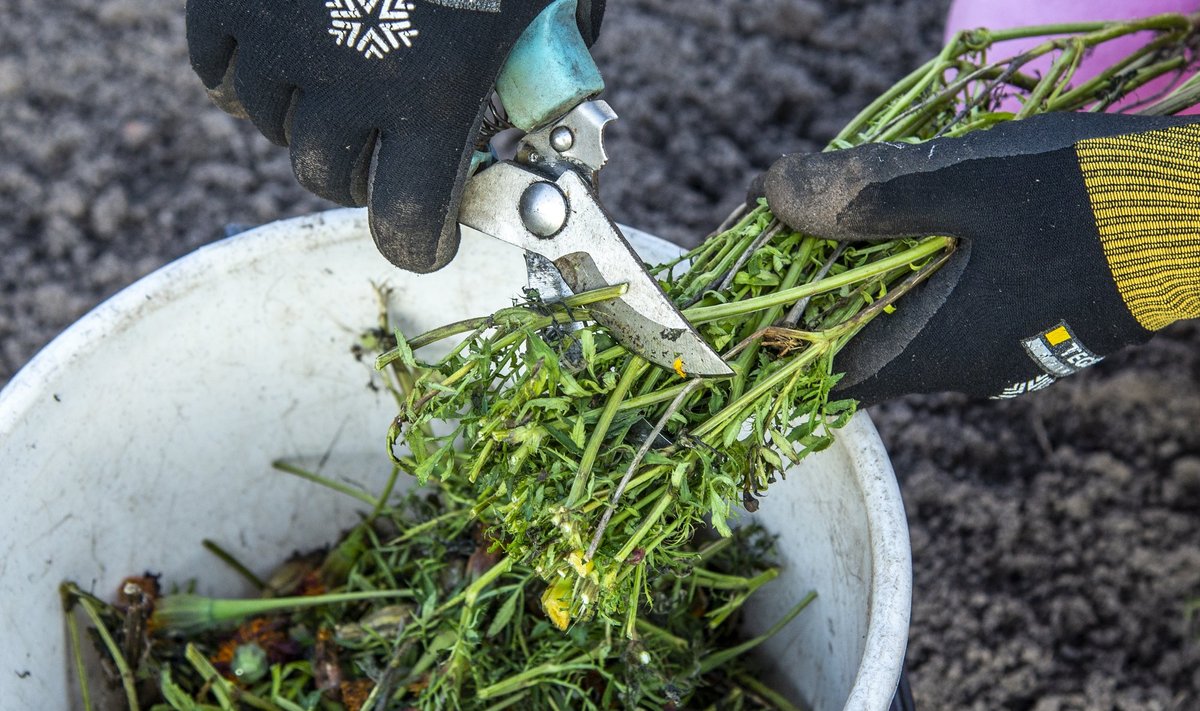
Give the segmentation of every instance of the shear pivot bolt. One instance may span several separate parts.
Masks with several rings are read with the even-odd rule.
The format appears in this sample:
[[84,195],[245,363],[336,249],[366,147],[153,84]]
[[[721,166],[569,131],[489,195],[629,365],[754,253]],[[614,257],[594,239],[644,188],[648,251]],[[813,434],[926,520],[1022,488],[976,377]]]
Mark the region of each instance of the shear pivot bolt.
[[522,195],[519,205],[520,215],[525,227],[534,235],[541,238],[550,238],[557,234],[566,223],[568,211],[566,197],[556,185],[546,182],[539,182],[528,187]]
[[550,145],[557,152],[562,153],[571,149],[574,145],[575,141],[575,137],[571,129],[565,126],[559,126],[552,131],[550,137]]

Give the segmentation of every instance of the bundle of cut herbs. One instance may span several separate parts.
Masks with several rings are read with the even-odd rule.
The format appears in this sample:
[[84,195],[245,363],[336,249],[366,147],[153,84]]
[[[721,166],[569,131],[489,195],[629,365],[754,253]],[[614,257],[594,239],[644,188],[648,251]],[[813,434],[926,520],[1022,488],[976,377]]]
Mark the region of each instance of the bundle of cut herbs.
[[[763,533],[729,526],[735,506],[754,512],[763,493],[794,463],[832,443],[833,432],[854,414],[855,402],[836,399],[833,356],[870,321],[904,305],[896,302],[949,258],[954,240],[938,236],[851,247],[789,230],[763,204],[741,212],[682,260],[655,268],[664,289],[736,372],[729,380],[688,379],[685,362],[666,372],[626,352],[603,327],[588,322],[588,305],[619,295],[621,285],[545,305],[533,295],[525,304],[413,337],[376,331],[373,344],[388,349],[377,361],[400,406],[387,440],[396,468],[431,486],[430,495],[392,504],[390,487],[377,498],[354,491],[373,511],[326,555],[292,561],[280,579],[259,583],[263,600],[221,601],[185,595],[158,596],[153,578],[130,578],[112,606],[68,584],[62,591],[67,606],[83,608],[131,708],[191,709],[504,708],[520,703],[549,708],[788,706],[736,664],[736,657],[762,640],[735,641],[727,631],[745,597],[774,577]],[[1165,15],[1142,20],[961,33],[939,54],[868,106],[830,145],[831,150],[877,141],[920,142],[1053,111],[1102,111],[1158,77],[1183,75],[1192,65],[1198,30],[1187,16]],[[1144,46],[1087,81],[1072,82],[1082,57],[1097,46],[1142,31],[1150,37]],[[1200,81],[1190,80],[1142,109],[1167,114],[1193,104]],[[988,51],[1007,38],[1052,37],[1018,56],[992,60]],[[465,335],[446,357],[423,363],[423,347]],[[1024,70],[1031,60],[1052,56],[1051,68],[1038,76]],[[996,109],[1012,95],[1023,101],[1017,114]]]
[[[511,560],[527,564],[554,586],[544,605],[556,620],[600,618],[635,636],[638,611],[647,601],[647,571],[687,569],[692,534],[705,520],[725,536],[735,506],[755,511],[760,496],[793,464],[831,444],[833,432],[853,415],[857,403],[836,397],[833,358],[868,322],[904,305],[895,302],[949,259],[955,240],[939,236],[848,246],[788,229],[765,203],[734,215],[726,227],[676,262],[656,267],[663,289],[736,373],[729,379],[688,379],[684,362],[671,372],[655,367],[622,348],[604,328],[593,324],[565,334],[554,327],[587,319],[587,304],[612,296],[604,291],[579,295],[562,306],[526,305],[405,339],[378,361],[382,367],[398,363],[412,377],[389,441],[398,464],[421,479],[468,481],[473,487],[478,517]],[[871,142],[912,142],[956,136],[1050,111],[1104,111],[1132,91],[1162,76],[1182,76],[1194,66],[1195,18],[1167,14],[1142,20],[961,33],[938,55],[873,102],[832,141],[831,151]],[[1143,31],[1146,45],[1076,86],[1074,74],[1091,49]],[[1142,110],[1162,114],[1194,104],[1200,84],[1195,77]],[[988,49],[1008,38],[1052,37],[1018,56],[992,61]],[[419,362],[420,348],[466,332],[467,338],[436,363]],[[1051,67],[1039,76],[1023,71],[1030,61],[1052,55]],[[1013,96],[1022,101],[1019,113],[997,110]]]

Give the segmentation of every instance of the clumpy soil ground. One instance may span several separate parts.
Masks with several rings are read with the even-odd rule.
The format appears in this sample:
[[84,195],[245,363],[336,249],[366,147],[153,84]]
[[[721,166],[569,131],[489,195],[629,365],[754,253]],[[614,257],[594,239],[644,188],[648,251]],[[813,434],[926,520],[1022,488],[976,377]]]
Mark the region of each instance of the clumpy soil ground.
[[[872,412],[893,457],[907,503],[913,542],[916,586],[909,661],[919,707],[930,709],[1200,709],[1200,644],[1184,610],[1200,586],[1200,327],[1185,323],[1050,390],[1008,403],[972,402],[956,396],[909,398]],[[164,263],[220,237],[226,223],[258,223],[329,207],[294,184],[287,155],[211,106],[187,65],[181,2],[106,0],[6,0],[0,12],[0,385],[62,328],[111,293]],[[624,119],[612,131],[613,164],[606,173],[605,196],[619,219],[685,243],[701,238],[740,200],[746,183],[783,151],[816,150],[865,103],[938,48],[946,0],[627,0],[613,3],[597,54],[611,85],[608,98]]]

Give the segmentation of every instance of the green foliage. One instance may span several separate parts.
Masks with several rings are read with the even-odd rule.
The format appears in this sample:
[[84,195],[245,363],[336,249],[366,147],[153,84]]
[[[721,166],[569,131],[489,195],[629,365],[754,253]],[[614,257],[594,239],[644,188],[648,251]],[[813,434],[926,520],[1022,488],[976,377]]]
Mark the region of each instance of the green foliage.
[[[157,600],[158,610],[172,606],[190,609],[185,615],[155,615],[150,635],[127,620],[150,612],[107,605],[73,587],[63,591],[66,604],[87,606],[102,653],[117,661],[130,692],[130,708],[183,711],[253,708],[280,711],[494,709],[519,704],[536,709],[687,708],[784,708],[769,691],[742,681],[751,678],[744,653],[771,635],[743,641],[737,635],[744,601],[779,573],[772,564],[774,540],[758,527],[743,527],[729,540],[702,533],[689,544],[693,567],[677,576],[663,576],[639,564],[639,586],[655,608],[636,622],[634,639],[627,639],[615,625],[578,623],[561,632],[536,607],[536,599],[548,589],[530,568],[493,553],[461,491],[414,492],[348,532],[342,540],[362,540],[336,593],[250,600],[211,600],[193,595],[168,595]],[[306,556],[299,571],[288,561],[285,579],[315,581],[324,569],[322,556]],[[812,598],[801,599],[783,621],[792,619]]]
[[[627,559],[636,549],[654,569],[684,571],[689,564],[688,539],[706,519],[725,536],[739,505],[750,509],[790,466],[831,444],[834,431],[852,417],[855,405],[831,394],[840,376],[833,371],[833,356],[870,319],[898,308],[894,302],[945,260],[953,247],[950,239],[900,240],[848,248],[785,228],[763,203],[677,262],[655,268],[664,290],[737,372],[734,378],[695,383],[646,364],[620,347],[607,330],[593,323],[573,332],[559,327],[565,320],[587,321],[586,308],[547,307],[538,300],[471,323],[474,330],[449,356],[423,365],[403,345],[380,361],[404,369],[408,388],[389,439],[401,465],[422,480],[470,481],[477,514],[501,549],[549,582],[572,578],[570,616],[621,620],[643,596]],[[835,139],[831,149],[875,141],[921,141],[940,135],[956,135],[1045,111],[1100,110],[1149,79],[1179,70],[1190,61],[1194,25],[1178,15],[1136,21],[961,34],[939,55],[872,104]],[[1157,32],[1150,44],[1083,85],[1070,85],[1080,57],[1092,47],[1138,31]],[[1021,55],[993,63],[986,55],[994,41],[1069,32]],[[1043,54],[1057,57],[1043,77],[1024,75],[1021,67]],[[993,107],[1004,94],[1020,95],[1026,104],[1018,114],[999,114]],[[411,342],[421,346],[456,331],[444,329]],[[648,455],[641,452],[650,433],[660,436]],[[566,356],[578,344],[579,362]]]
[[[871,296],[883,290],[899,295],[946,244],[944,240],[903,241],[886,248],[849,249],[783,228],[761,205],[732,228],[687,255],[691,268],[672,279],[669,266],[659,269],[668,296],[698,314],[713,306],[738,309],[716,318],[695,318],[705,339],[729,354],[736,378],[696,381],[651,366],[624,351],[604,328],[593,324],[573,333],[534,329],[527,320],[504,327],[491,320],[445,359],[405,372],[409,387],[390,437],[393,450],[408,446],[400,464],[420,479],[470,483],[478,515],[499,547],[549,581],[573,579],[569,617],[575,619],[598,614],[618,623],[641,596],[628,559],[636,550],[652,569],[685,571],[690,563],[689,540],[707,519],[721,535],[730,535],[736,505],[749,506],[793,464],[831,444],[834,431],[854,414],[854,402],[832,399],[832,357],[840,344],[883,307]],[[788,303],[756,305],[755,300],[822,280],[834,286],[814,292],[785,326]],[[662,445],[638,456],[652,423],[665,417]],[[608,504],[628,472],[630,481],[607,519]],[[577,343],[583,359],[576,363],[563,355]],[[405,368],[391,353],[385,359],[395,368]],[[860,277],[836,285],[855,269]],[[546,305],[530,304],[530,313]]]

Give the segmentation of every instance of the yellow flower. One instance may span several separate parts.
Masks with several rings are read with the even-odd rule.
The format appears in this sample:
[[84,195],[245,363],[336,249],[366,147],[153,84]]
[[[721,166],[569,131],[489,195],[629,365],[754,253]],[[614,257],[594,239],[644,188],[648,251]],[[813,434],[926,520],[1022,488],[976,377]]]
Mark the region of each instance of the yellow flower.
[[585,562],[583,558],[584,553],[581,551],[576,551],[569,554],[568,561],[580,578],[586,578],[595,570],[595,563],[589,560]]
[[571,619],[570,615],[571,603],[570,597],[573,587],[573,579],[563,576],[554,585],[547,587],[541,598],[542,608],[555,626],[562,631],[566,631]]

